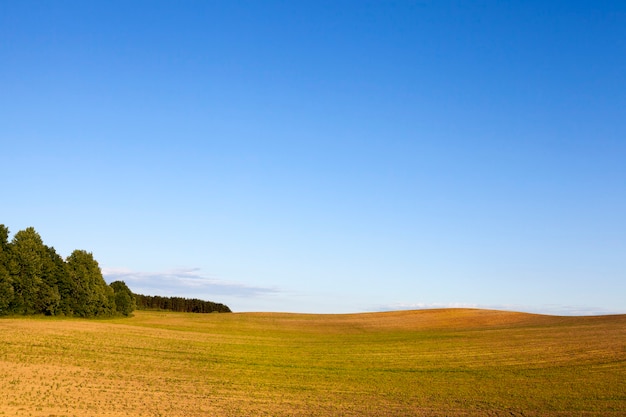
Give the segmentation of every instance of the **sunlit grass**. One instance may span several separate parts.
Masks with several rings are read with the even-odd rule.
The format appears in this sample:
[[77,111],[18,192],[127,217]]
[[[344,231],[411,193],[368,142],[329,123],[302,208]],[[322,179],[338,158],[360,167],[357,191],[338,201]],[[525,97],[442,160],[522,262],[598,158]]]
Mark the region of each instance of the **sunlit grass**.
[[0,321],[0,414],[31,416],[104,416],[307,415],[380,416],[399,415],[498,415],[555,416],[578,415],[617,416],[626,414],[626,316],[586,317],[582,318],[542,316],[477,310],[438,310],[351,315],[243,314],[191,314],[138,311],[131,319],[98,320],[5,318]]

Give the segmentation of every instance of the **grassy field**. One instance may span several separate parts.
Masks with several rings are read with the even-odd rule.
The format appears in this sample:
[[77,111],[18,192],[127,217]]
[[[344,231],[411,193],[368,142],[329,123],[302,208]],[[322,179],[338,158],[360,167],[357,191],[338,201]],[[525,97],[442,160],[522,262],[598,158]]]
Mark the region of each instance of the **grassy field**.
[[595,317],[555,317],[493,311],[455,309],[344,315],[316,315],[249,313],[205,315],[140,311],[130,319],[92,320],[37,318],[0,318],[0,416],[423,416],[505,415],[510,416],[626,416],[626,315]]

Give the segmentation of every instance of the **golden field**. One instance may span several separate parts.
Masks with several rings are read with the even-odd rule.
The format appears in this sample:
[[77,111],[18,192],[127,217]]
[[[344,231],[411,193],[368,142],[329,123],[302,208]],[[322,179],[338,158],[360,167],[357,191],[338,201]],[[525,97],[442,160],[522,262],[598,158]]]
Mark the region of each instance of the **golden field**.
[[92,320],[27,317],[0,318],[0,416],[448,416],[626,416],[626,315],[587,317],[559,317],[484,310],[454,309],[337,315],[314,315],[275,313],[189,314],[138,310],[133,318]]

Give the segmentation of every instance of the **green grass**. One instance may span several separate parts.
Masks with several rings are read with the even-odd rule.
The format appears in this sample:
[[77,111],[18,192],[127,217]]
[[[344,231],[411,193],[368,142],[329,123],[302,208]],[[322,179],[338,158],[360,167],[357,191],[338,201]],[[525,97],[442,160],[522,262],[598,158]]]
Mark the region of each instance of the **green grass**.
[[0,319],[0,414],[31,416],[238,416],[245,415],[294,416],[518,415],[531,416],[626,416],[626,316],[580,317],[556,317],[477,310],[431,310],[427,311],[342,315],[310,315],[255,313],[205,315],[138,311],[134,318],[92,321],[72,319],[10,318]]

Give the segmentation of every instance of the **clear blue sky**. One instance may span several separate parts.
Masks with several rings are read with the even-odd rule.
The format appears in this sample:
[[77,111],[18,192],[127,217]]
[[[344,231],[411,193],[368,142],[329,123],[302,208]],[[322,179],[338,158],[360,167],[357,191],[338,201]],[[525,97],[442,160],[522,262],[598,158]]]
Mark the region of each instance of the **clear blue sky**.
[[14,233],[31,225],[65,258],[76,248],[93,252],[107,280],[124,279],[134,292],[202,298],[227,304],[235,311],[351,312],[406,308],[468,306],[563,314],[626,313],[626,1],[528,1],[16,1],[0,0],[0,221]]

